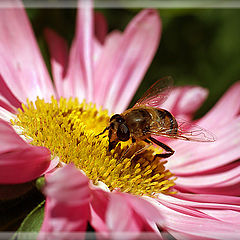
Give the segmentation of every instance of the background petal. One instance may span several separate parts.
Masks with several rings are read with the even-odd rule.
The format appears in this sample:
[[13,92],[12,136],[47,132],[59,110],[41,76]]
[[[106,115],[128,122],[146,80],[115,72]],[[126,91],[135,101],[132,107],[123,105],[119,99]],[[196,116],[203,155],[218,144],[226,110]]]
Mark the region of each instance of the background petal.
[[102,44],[104,44],[105,36],[106,38],[108,28],[106,19],[105,19],[104,15],[99,12],[95,12],[94,17],[94,25],[95,35],[98,41]]
[[105,66],[110,66],[110,59],[114,59],[116,52],[119,47],[120,42],[122,38],[122,33],[116,30],[115,30],[110,33],[107,36],[100,55],[98,63],[95,67],[94,82],[94,90],[95,88],[94,100],[99,107],[101,106],[105,106],[106,105],[105,101],[105,97],[111,83],[112,79],[108,78],[105,78],[101,77],[103,73],[104,74],[108,74],[107,71],[107,67]]
[[227,91],[216,104],[199,122],[200,125],[207,128],[208,129],[217,129],[221,127],[221,126],[228,125],[230,120],[231,120],[235,117],[240,114],[240,81],[238,81],[230,87]]
[[11,123],[9,122],[15,118],[17,116],[4,108],[0,106],[0,119],[4,120],[5,121]]
[[206,98],[208,94],[208,90],[201,87],[195,86],[186,86],[182,87],[176,87],[172,89],[168,98],[160,107],[165,109],[169,111],[176,117],[181,118],[186,120],[190,120],[193,118],[193,114],[197,111],[202,104]]
[[66,88],[64,78],[66,74],[68,62],[68,51],[67,42],[54,31],[50,29],[45,29],[44,34],[49,48],[51,59],[51,65],[52,73],[58,97],[64,97],[64,88],[66,92]]
[[66,79],[68,88],[64,95],[69,96],[78,97],[79,101],[82,101],[85,97],[88,101],[92,101],[93,95],[93,47],[93,22],[92,1],[79,1],[78,4],[77,18],[76,27],[76,33],[70,50],[68,70],[67,69]]
[[143,10],[131,21],[124,32],[120,42],[114,52],[107,58],[103,48],[102,56],[104,56],[104,64],[97,66],[101,69],[96,69],[97,74],[95,74],[95,86],[97,86],[95,94],[102,94],[104,105],[104,107],[110,110],[110,112],[121,112],[127,107],[142,79],[148,67],[151,62],[158,45],[161,31],[161,23],[157,12],[153,10]]
[[[17,99],[9,88],[4,80],[0,73],[0,97],[1,101],[0,102],[0,106],[8,110],[9,111],[14,112],[12,113],[16,112],[16,108],[21,108],[21,102]],[[6,105],[2,104],[5,103]]]
[[[33,100],[38,96],[41,98],[50,99],[50,96],[54,94],[52,83],[46,67],[43,60],[28,19],[21,2],[17,0],[13,0],[7,4],[11,4],[12,8],[0,9],[0,52],[1,50],[0,58],[5,57],[5,61],[11,61],[12,68],[11,71],[15,71],[17,75],[17,79],[9,78],[1,63],[0,72],[3,78],[13,93],[19,100],[23,101],[24,97]],[[8,24],[10,20],[11,24]]]

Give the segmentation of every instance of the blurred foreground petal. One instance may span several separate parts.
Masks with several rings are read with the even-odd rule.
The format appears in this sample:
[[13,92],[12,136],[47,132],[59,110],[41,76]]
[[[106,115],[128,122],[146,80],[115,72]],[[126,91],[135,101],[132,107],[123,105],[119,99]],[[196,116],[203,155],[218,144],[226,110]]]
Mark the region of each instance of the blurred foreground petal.
[[[45,208],[45,214],[41,232],[45,233],[50,232],[48,233],[71,232],[77,231],[80,232],[85,231],[90,217],[90,211],[89,206],[90,196],[89,181],[87,177],[74,167],[74,165],[69,164],[51,174],[47,176],[46,181],[46,186],[44,191],[47,196]],[[40,234],[38,239],[43,239],[47,238],[47,235],[42,235]]]
[[0,143],[1,147],[0,152],[0,184],[10,184],[23,183],[35,179],[43,174],[48,167],[51,160],[51,156],[50,152],[47,148],[34,146],[27,144],[12,128],[6,121],[0,120]]

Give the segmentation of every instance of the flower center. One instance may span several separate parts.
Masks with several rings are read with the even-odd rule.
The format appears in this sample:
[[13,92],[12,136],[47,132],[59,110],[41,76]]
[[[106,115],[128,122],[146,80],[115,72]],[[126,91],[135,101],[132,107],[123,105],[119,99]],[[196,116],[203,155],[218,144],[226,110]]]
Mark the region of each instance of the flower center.
[[22,111],[20,108],[16,119],[12,124],[20,126],[23,130],[23,134],[31,138],[31,144],[39,146],[44,146],[51,150],[52,156],[58,156],[63,163],[74,163],[76,167],[84,171],[87,176],[92,180],[93,184],[98,184],[102,181],[111,190],[118,190],[131,193],[138,195],[147,195],[152,196],[159,192],[166,193],[172,193],[171,187],[175,184],[172,173],[165,169],[164,165],[167,161],[161,159],[157,154],[160,150],[152,146],[143,151],[138,154],[134,154],[144,147],[145,143],[136,143],[126,155],[125,153],[129,146],[130,142],[120,143],[110,153],[108,150],[108,140],[107,133],[96,137],[109,123],[109,117],[107,111],[101,109],[97,110],[94,104],[84,102],[80,104],[77,99],[71,99],[67,100],[62,98],[58,101],[52,97],[51,102],[46,103],[45,101],[38,98],[35,103],[28,101],[26,105],[22,105]]

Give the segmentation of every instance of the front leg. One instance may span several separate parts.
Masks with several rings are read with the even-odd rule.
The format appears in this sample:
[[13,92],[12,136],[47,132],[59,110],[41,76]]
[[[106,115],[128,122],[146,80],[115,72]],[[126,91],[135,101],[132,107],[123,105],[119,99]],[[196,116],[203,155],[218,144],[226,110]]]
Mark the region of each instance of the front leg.
[[100,133],[95,136],[96,137],[97,137],[103,134],[108,130],[110,129],[110,126],[107,127]]

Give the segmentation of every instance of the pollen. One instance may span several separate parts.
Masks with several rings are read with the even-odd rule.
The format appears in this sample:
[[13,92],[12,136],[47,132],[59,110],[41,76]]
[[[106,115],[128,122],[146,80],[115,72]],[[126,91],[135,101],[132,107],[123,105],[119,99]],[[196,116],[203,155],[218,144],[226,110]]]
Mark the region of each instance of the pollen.
[[115,190],[140,195],[154,196],[159,192],[168,194],[173,193],[173,188],[175,179],[172,173],[164,167],[166,160],[159,158],[160,149],[153,146],[146,148],[142,151],[145,145],[144,142],[135,143],[128,151],[130,142],[120,143],[110,153],[108,149],[108,139],[107,132],[103,135],[97,136],[109,123],[109,116],[107,110],[99,109],[93,104],[84,102],[79,103],[78,99],[68,99],[61,98],[58,101],[52,97],[50,103],[38,98],[35,102],[27,101],[26,105],[22,104],[22,109],[19,108],[17,118],[11,123],[23,128],[23,134],[30,139],[30,143],[34,145],[47,147],[51,151],[52,157],[59,156],[61,163],[67,164],[74,163],[76,167],[87,175],[93,184],[97,185],[102,182],[107,186],[110,191]]

